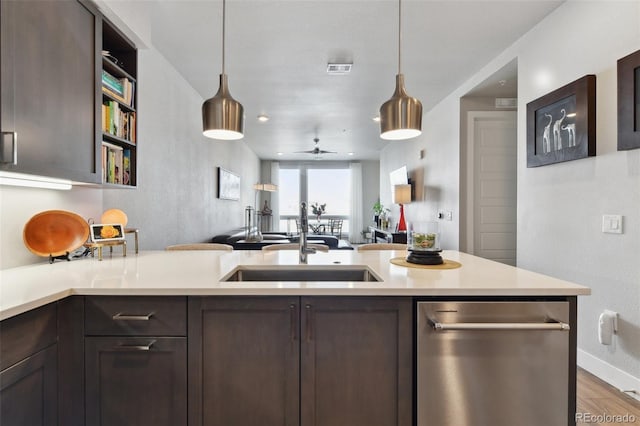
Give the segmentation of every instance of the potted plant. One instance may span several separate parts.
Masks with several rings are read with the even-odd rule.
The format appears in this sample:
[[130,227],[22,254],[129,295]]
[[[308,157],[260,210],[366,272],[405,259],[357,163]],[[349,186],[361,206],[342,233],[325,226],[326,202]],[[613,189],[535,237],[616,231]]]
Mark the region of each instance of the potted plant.
[[325,213],[326,203],[324,204],[320,204],[316,202],[311,205],[311,209],[313,214],[315,215],[317,220],[320,221],[321,215]]
[[384,206],[381,204],[379,200],[378,200],[374,203],[373,207],[374,217],[374,223],[375,221],[377,227],[380,227],[380,217],[382,214],[384,210]]

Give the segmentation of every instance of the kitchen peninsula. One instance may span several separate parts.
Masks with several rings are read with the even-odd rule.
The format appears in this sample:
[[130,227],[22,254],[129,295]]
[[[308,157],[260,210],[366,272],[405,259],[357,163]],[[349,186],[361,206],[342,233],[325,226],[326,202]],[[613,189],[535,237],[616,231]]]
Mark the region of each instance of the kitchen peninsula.
[[[2,424],[15,424],[10,417],[40,407],[44,414],[38,418],[59,418],[57,424],[74,425],[119,424],[190,425],[257,424],[270,425],[414,425],[417,409],[415,357],[416,303],[431,300],[514,302],[538,301],[565,302],[571,307],[567,323],[567,352],[557,363],[570,366],[560,391],[567,425],[575,408],[576,296],[590,294],[586,287],[454,251],[444,251],[444,258],[461,263],[461,268],[442,270],[409,268],[389,263],[392,258],[407,255],[402,251],[337,251],[309,255],[309,266],[299,265],[297,251],[175,252],[159,251],[124,257],[115,255],[101,262],[90,259],[20,267],[1,271],[0,280],[3,362],[0,366],[1,398],[25,397],[9,414],[3,407]],[[246,270],[351,269],[368,270],[372,281],[222,281],[240,267]],[[43,371],[38,380],[50,397],[37,393],[14,395],[19,383],[34,371]],[[26,345],[25,353],[6,358],[6,348],[15,353]],[[12,338],[19,343],[6,344]]]

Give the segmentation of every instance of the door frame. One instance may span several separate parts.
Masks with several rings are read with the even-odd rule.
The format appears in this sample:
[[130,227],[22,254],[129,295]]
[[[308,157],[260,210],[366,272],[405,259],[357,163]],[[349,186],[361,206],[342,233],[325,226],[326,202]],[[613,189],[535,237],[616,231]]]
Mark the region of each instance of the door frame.
[[466,207],[465,235],[461,236],[462,240],[465,244],[467,253],[471,254],[475,254],[475,240],[474,236],[475,232],[475,193],[474,189],[475,157],[476,153],[474,148],[475,144],[475,126],[478,121],[491,118],[512,118],[517,127],[517,110],[507,110],[505,111],[495,110],[493,111],[468,111],[466,123],[467,125],[467,135],[465,143],[466,153],[466,163],[463,165],[466,169],[466,179],[465,183],[466,189],[466,195],[465,199]]

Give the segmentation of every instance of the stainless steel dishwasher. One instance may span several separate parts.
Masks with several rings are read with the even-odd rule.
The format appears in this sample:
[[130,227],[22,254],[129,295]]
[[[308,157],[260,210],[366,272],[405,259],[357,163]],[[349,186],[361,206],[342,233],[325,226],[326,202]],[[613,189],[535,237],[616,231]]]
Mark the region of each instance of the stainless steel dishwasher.
[[571,423],[569,410],[571,394],[569,387],[569,335],[570,307],[567,301],[535,302],[417,302],[417,426],[566,426]]

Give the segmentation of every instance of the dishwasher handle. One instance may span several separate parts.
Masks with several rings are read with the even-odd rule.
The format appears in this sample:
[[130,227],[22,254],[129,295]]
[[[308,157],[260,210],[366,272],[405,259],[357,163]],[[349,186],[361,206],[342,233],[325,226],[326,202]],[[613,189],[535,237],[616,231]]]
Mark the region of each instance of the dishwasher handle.
[[548,330],[569,331],[570,327],[569,324],[556,321],[551,322],[529,323],[442,323],[434,319],[428,318],[428,321],[432,328],[437,331],[458,330],[466,331],[483,330]]

